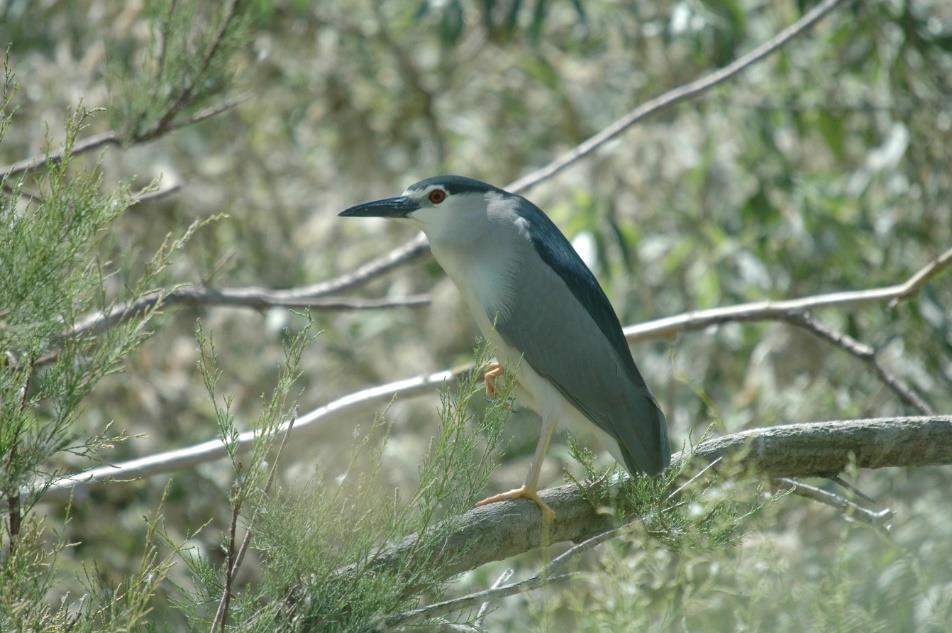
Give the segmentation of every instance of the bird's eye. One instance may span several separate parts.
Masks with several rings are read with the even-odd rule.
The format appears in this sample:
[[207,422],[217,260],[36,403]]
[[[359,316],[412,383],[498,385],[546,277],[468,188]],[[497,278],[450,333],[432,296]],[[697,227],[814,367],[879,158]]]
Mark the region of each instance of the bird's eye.
[[431,203],[435,204],[439,204],[445,200],[447,196],[446,192],[440,189],[435,189],[428,194],[428,199]]

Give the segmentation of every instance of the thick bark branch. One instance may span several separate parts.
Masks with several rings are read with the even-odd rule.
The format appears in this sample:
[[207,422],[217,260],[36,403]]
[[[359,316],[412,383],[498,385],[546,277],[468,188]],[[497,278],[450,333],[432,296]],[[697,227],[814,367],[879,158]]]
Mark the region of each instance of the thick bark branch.
[[[673,459],[674,464],[691,457],[709,462],[721,457],[728,463],[739,464],[755,473],[772,478],[795,476],[823,476],[838,473],[851,462],[862,468],[908,467],[952,464],[952,416],[924,416],[919,417],[866,419],[795,424],[749,430],[709,440],[697,446],[693,454],[677,453]],[[428,553],[447,577],[539,547],[543,537],[540,511],[532,502],[510,501],[473,509],[466,513],[437,550]],[[543,500],[554,509],[556,517],[549,530],[549,542],[581,541],[613,527],[611,518],[597,512],[574,485],[564,485],[540,492]],[[386,551],[375,563],[382,568],[400,564],[408,547],[420,547],[412,537]]]

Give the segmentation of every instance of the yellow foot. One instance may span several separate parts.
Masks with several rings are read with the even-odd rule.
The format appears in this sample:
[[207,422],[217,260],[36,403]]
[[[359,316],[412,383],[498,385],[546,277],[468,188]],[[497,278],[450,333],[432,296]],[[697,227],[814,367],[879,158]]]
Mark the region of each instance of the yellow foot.
[[498,361],[492,361],[487,365],[487,369],[484,373],[484,378],[486,393],[489,398],[494,398],[496,393],[495,384],[495,379],[503,373],[503,367]]
[[492,496],[475,503],[477,507],[508,500],[525,499],[529,500],[535,503],[543,514],[544,521],[551,522],[555,516],[555,511],[543,501],[538,495],[536,490],[522,486],[522,487]]

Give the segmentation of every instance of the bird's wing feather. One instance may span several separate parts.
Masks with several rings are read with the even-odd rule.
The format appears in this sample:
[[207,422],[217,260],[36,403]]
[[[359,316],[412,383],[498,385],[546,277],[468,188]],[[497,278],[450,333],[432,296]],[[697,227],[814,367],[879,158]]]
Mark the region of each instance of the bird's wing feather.
[[633,361],[616,315],[597,281],[562,234],[540,210],[526,201],[518,209],[520,228],[541,258],[524,258],[513,280],[515,286],[506,310],[489,317],[504,340],[523,354],[525,360],[538,374],[552,381],[562,395],[589,419],[618,441],[629,471],[655,474],[668,465],[670,458],[665,419]]

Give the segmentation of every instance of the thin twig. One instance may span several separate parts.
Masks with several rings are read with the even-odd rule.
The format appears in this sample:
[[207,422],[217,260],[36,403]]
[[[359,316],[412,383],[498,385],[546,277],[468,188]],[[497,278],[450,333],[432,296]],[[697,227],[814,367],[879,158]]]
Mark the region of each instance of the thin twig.
[[211,66],[237,14],[238,0],[232,0],[225,10],[224,16],[218,30],[215,35],[195,74],[175,99],[158,119],[152,127],[137,135],[141,141],[147,141],[162,135],[170,129],[173,121],[182,109],[188,105],[196,88],[201,82]]
[[[86,335],[99,334],[118,324],[140,316],[149,311],[177,305],[234,307],[261,310],[276,308],[300,308],[317,311],[354,311],[402,308],[416,308],[429,305],[431,299],[429,295],[415,295],[394,299],[378,299],[310,298],[299,296],[299,289],[273,290],[253,287],[227,288],[219,290],[186,286],[181,286],[175,289],[151,292],[128,304],[121,304],[105,312],[101,311],[89,315],[61,335],[65,339]],[[55,349],[47,352],[36,361],[37,366],[45,366],[59,358],[59,351]]]
[[[598,149],[637,123],[682,101],[695,97],[735,76],[778,50],[796,37],[804,33],[845,0],[825,0],[767,41],[728,65],[689,83],[677,87],[638,106],[571,150],[542,167],[503,187],[513,193],[524,193],[592,154]],[[324,282],[332,292],[366,283],[398,267],[421,258],[430,252],[425,237],[421,234],[414,239],[362,265],[359,269]]]
[[172,195],[178,192],[182,189],[182,185],[177,183],[165,188],[152,190],[148,188],[133,195],[129,207],[159,200]]
[[721,462],[722,457],[719,457],[709,463],[691,478],[668,495],[665,500],[669,501],[676,497],[681,492],[697,480],[707,472]]
[[[33,359],[27,359],[24,365],[24,379],[19,391],[19,401],[16,414],[15,425],[6,458],[5,470],[13,484],[7,492],[7,505],[9,544],[8,553],[13,557],[21,528],[23,513],[21,502],[21,491],[16,484],[16,461],[18,457],[20,437],[26,424],[24,418],[29,399],[30,382],[34,372],[35,366]],[[18,368],[20,362],[15,361],[12,368]]]
[[[952,248],[944,256],[930,263],[905,283],[878,289],[833,293],[777,302],[757,302],[688,313],[627,327],[624,331],[629,342],[653,340],[733,321],[785,320],[799,310],[814,308],[851,307],[877,301],[887,301],[895,297],[909,298],[908,286],[915,280],[918,288],[952,261]],[[115,465],[99,467],[59,479],[50,485],[46,495],[61,496],[75,487],[102,481],[131,479],[179,470],[224,457],[226,453],[220,440],[215,439],[188,447],[155,454]],[[396,397],[409,398],[425,394],[455,380],[472,367],[466,366],[413,377],[364,389],[342,397],[307,414],[298,422],[297,431],[303,433],[307,429],[316,429],[334,419],[369,410],[381,403],[389,402]],[[246,431],[237,442],[238,450],[246,450],[254,440],[254,434]]]
[[[225,587],[211,629],[213,633],[219,624],[223,632],[227,616],[230,600],[232,583],[243,560],[251,539],[252,527],[260,506],[256,506],[246,528],[245,534],[236,554],[232,560],[231,554],[234,538],[235,525],[237,521],[237,508],[233,515],[231,530],[231,538],[229,550],[229,561],[227,567]],[[286,445],[292,429],[298,417],[298,411],[296,410],[287,424],[280,444],[273,460],[263,491],[264,495],[269,494],[276,472],[278,463]]]
[[808,296],[803,298],[777,301],[761,301],[705,310],[687,312],[674,316],[626,327],[624,333],[629,342],[661,338],[731,322],[744,321],[785,320],[791,315],[824,308],[850,308],[887,301],[891,306],[914,295],[930,280],[952,264],[952,247],[918,271],[906,281],[899,284],[878,288],[828,293]]
[[643,119],[682,101],[693,98],[728,80],[777,51],[791,40],[804,33],[845,0],[826,0],[811,9],[798,20],[784,29],[768,40],[726,66],[696,80],[678,87],[646,102],[617,120],[567,153],[540,169],[525,176],[509,186],[512,191],[521,192],[539,184],[586,157]]
[[870,346],[859,341],[845,333],[837,331],[819,322],[807,313],[798,313],[789,315],[787,320],[791,323],[805,329],[820,338],[827,341],[859,359],[869,366],[876,374],[902,401],[924,415],[933,415],[936,411],[918,395],[915,391],[886,369],[879,361],[875,350]]
[[[53,151],[24,159],[0,169],[0,179],[6,178],[29,172],[49,164],[61,161],[65,155],[66,147],[61,147]],[[169,132],[198,123],[235,107],[248,98],[247,94],[228,99],[221,103],[202,110],[188,118],[172,124],[163,129],[163,134]],[[103,133],[93,135],[76,141],[71,148],[70,155],[77,156],[106,146],[123,144],[124,140],[119,131],[111,130]],[[159,137],[154,135],[149,137],[135,136],[125,142],[129,144],[145,143]]]
[[[0,169],[0,178],[6,178],[28,172],[51,163],[56,163],[63,159],[66,150],[65,146],[54,151],[24,159]],[[71,148],[71,155],[79,155],[109,145],[120,145],[122,136],[116,131],[108,131],[93,135],[76,141]]]
[[[488,614],[491,601],[487,600],[481,604],[476,616],[473,621],[473,625],[478,631],[482,628],[485,618]],[[507,582],[514,575],[514,570],[510,568],[505,570],[494,582],[489,589],[497,589]]]
[[429,254],[429,246],[426,238],[421,232],[417,237],[404,244],[393,249],[388,253],[372,260],[351,271],[303,289],[308,296],[317,297],[335,294],[363,285],[395,269],[418,260]]
[[2,182],[1,189],[10,195],[13,195],[21,197],[31,202],[38,204],[44,203],[46,201],[40,196],[30,192],[20,187],[15,187],[10,185],[6,182]]
[[887,509],[877,512],[864,507],[839,495],[821,489],[790,478],[779,478],[774,480],[778,488],[789,490],[793,493],[832,507],[845,513],[847,517],[856,519],[881,529],[888,530],[888,522],[894,515],[893,510]]
[[372,310],[426,306],[430,303],[430,295],[415,295],[394,299],[312,298],[301,294],[300,289],[274,290],[255,287],[244,287],[216,289],[181,286],[174,289],[149,293],[130,303],[120,305],[105,312],[100,311],[87,316],[63,336],[68,338],[88,334],[100,333],[111,327],[136,317],[160,304],[163,308],[176,305],[237,307],[259,310],[274,308],[306,308],[314,310],[341,311]]
[[213,633],[218,629],[224,633],[227,619],[227,613],[230,603],[232,588],[233,577],[232,570],[234,566],[235,546],[238,519],[240,512],[241,504],[236,502],[232,510],[229,530],[228,553],[227,551],[225,586],[218,607],[218,609],[210,630]]
[[484,604],[513,595],[528,592],[549,583],[564,580],[572,576],[572,573],[560,573],[570,560],[612,538],[629,527],[630,523],[597,534],[573,546],[552,560],[539,572],[530,578],[518,582],[500,586],[495,585],[489,589],[407,611],[387,618],[382,624],[384,628],[417,622],[445,614],[473,608],[477,605]]

